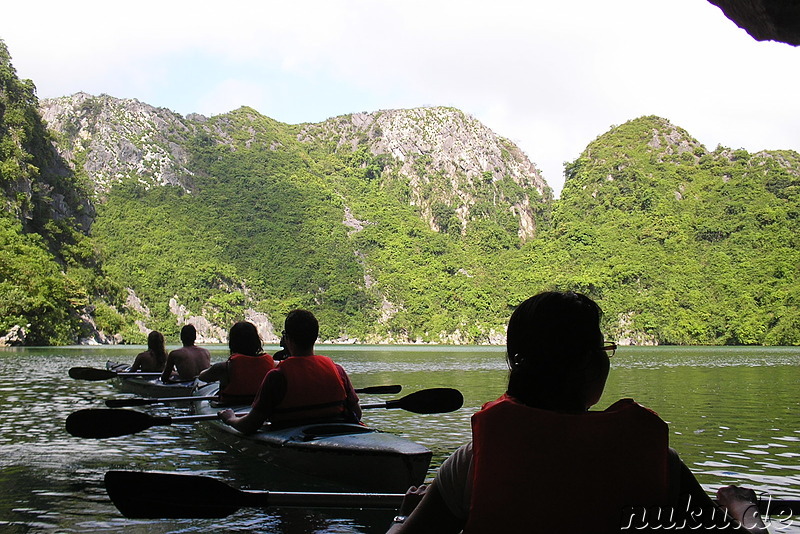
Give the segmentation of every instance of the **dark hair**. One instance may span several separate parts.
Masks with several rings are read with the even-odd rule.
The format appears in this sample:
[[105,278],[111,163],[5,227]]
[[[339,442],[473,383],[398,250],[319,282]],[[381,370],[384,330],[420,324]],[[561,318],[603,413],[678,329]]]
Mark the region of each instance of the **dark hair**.
[[229,333],[229,349],[231,354],[237,353],[252,356],[259,356],[263,351],[261,340],[255,325],[246,321],[239,321],[232,326]]
[[292,340],[299,349],[308,349],[313,346],[317,339],[319,334],[319,324],[316,318],[310,311],[297,309],[290,311],[285,320],[284,332],[287,338]]
[[156,359],[158,365],[163,367],[165,365],[167,356],[165,346],[165,338],[161,332],[153,330],[148,335],[147,344],[148,350]]
[[180,337],[181,341],[185,344],[190,343],[195,343],[197,333],[195,328],[192,324],[188,324],[183,326],[180,332]]
[[609,364],[608,358],[602,350],[603,336],[600,329],[601,309],[592,299],[574,292],[543,292],[528,299],[518,306],[510,318],[507,333],[507,358],[511,370],[509,378],[508,394],[527,405],[544,409],[585,409],[590,382],[608,371]]

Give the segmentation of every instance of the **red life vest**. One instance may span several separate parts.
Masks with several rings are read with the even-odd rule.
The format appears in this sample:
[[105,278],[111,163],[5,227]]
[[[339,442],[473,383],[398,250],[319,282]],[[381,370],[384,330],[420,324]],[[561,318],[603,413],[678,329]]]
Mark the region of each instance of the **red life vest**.
[[336,365],[329,357],[317,355],[288,357],[277,365],[277,371],[283,374],[286,380],[286,395],[275,407],[270,417],[272,422],[321,419],[340,416],[345,413],[346,389]]
[[567,414],[528,407],[506,395],[487,404],[472,417],[473,445],[473,485],[465,533],[517,533],[590,532],[600,534],[619,531],[624,509],[629,506],[663,506],[668,504],[669,491],[668,452],[668,426],[655,413],[628,399],[621,400],[602,412]]
[[259,390],[266,374],[276,366],[271,355],[265,353],[257,357],[234,353],[229,358],[227,364],[228,381],[224,388],[219,389],[220,401],[225,404],[250,404]]

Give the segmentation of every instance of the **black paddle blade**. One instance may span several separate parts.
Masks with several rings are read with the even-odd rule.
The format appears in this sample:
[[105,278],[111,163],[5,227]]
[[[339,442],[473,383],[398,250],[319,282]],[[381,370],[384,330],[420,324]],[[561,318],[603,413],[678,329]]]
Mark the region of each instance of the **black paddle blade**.
[[74,367],[69,369],[68,374],[71,378],[75,379],[95,381],[106,380],[116,377],[117,373],[113,371],[86,367]]
[[170,424],[171,419],[167,417],[155,417],[139,411],[110,409],[86,409],[74,412],[67,417],[66,424],[66,430],[73,436],[85,438],[107,438],[133,434],[156,425]]
[[108,399],[105,401],[105,405],[110,408],[117,408],[128,407],[143,406],[147,405],[154,404],[160,401],[162,399],[157,399],[155,400],[147,398],[130,398],[128,399]]
[[108,494],[114,504],[125,517],[150,519],[165,518],[223,518],[235,512],[249,500],[247,495],[221,481],[201,476],[146,472],[118,471],[108,471],[105,476],[105,483]]
[[444,413],[451,412],[460,409],[463,405],[463,396],[461,392],[452,388],[433,388],[416,392],[399,399],[386,402],[386,408],[400,408],[415,413],[423,414]]
[[383,386],[373,386],[362,388],[355,389],[356,393],[373,394],[394,394],[399,393],[402,389],[402,385],[387,385]]

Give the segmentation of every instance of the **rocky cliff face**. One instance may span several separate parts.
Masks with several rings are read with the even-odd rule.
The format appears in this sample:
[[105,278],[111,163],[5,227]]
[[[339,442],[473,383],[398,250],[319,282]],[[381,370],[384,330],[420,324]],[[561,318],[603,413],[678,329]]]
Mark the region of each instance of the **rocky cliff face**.
[[82,92],[71,96],[43,100],[40,105],[42,116],[50,128],[59,134],[58,149],[63,158],[75,165],[79,161],[100,195],[107,191],[113,182],[124,177],[136,177],[149,186],[171,184],[190,189],[192,173],[187,169],[188,154],[185,147],[191,128],[181,116],[163,108],[156,108],[132,99],[119,99],[106,95],[92,96]]
[[[504,205],[519,222],[518,235],[523,242],[536,235],[536,210],[552,199],[552,192],[534,165],[515,144],[499,136],[477,120],[453,108],[434,107],[361,113],[333,118],[321,123],[304,125],[296,139],[304,145],[320,142],[334,142],[338,150],[354,151],[365,144],[372,154],[389,156],[391,163],[388,169],[409,184],[411,205],[417,206],[421,217],[437,232],[441,229],[434,213],[437,204],[445,205],[454,210],[463,232],[470,218],[476,216],[475,206],[481,202]],[[190,167],[188,145],[191,136],[201,132],[216,143],[235,147],[234,138],[243,133],[241,119],[251,118],[255,123],[266,118],[244,107],[231,113],[237,120],[222,116],[211,119],[194,114],[186,118],[163,108],[156,108],[135,100],[79,93],[71,96],[41,101],[41,113],[48,126],[59,134],[57,147],[61,156],[74,165],[80,163],[101,197],[114,182],[126,177],[135,177],[149,187],[168,184],[191,190],[193,172]],[[251,128],[246,146],[259,141],[262,134]],[[282,148],[278,142],[270,141],[271,148]]]
[[[524,153],[510,141],[499,136],[477,120],[454,108],[435,107],[361,113],[333,118],[319,124],[306,125],[297,138],[304,143],[319,141],[335,142],[338,149],[352,151],[365,144],[373,155],[389,155],[396,164],[396,171],[407,179],[411,193],[410,203],[419,207],[420,213],[433,230],[440,230],[433,212],[437,202],[455,209],[463,232],[471,217],[476,216],[472,208],[483,199],[496,204],[505,204],[519,221],[518,236],[525,241],[536,234],[535,204],[552,199],[552,192],[539,172]],[[517,187],[507,188],[506,181],[513,182]]]

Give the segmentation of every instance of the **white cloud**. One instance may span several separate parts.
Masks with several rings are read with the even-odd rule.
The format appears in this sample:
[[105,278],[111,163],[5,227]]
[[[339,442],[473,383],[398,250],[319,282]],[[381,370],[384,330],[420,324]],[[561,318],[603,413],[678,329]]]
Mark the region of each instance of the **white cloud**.
[[671,120],[712,148],[718,143],[754,151],[766,148],[800,149],[800,104],[794,94],[800,84],[799,49],[780,43],[758,43],[724,17],[719,9],[702,0],[673,0],[667,3],[633,0],[551,2],[507,0],[408,0],[236,1],[225,3],[144,0],[135,4],[45,1],[37,3],[36,18],[18,2],[4,9],[0,37],[6,41],[20,76],[33,79],[43,98],[84,91],[137,99],[185,114],[196,111],[209,115],[248,105],[274,118],[288,122],[314,121],[349,112],[426,105],[453,105],[480,119],[499,134],[519,143],[555,190],[560,192],[562,163],[575,159],[589,142],[610,127],[641,115],[658,114]]

